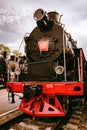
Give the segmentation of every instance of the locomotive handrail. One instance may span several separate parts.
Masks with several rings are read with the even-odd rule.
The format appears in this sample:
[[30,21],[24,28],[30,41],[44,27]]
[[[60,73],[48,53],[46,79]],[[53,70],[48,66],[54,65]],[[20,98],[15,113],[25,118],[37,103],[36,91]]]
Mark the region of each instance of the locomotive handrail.
[[64,42],[65,44],[64,39],[65,41],[64,36],[64,27],[63,30],[63,51],[64,63],[64,80],[67,81],[66,76],[66,61],[65,50],[65,46]]

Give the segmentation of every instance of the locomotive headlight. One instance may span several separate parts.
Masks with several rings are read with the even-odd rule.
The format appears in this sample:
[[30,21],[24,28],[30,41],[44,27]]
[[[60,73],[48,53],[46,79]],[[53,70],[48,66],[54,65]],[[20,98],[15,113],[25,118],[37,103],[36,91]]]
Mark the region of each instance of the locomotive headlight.
[[55,69],[56,74],[62,74],[64,70],[64,67],[62,66],[56,66]]
[[48,51],[49,47],[49,39],[40,39],[42,40],[38,41],[38,45],[39,49],[40,52],[44,51]]

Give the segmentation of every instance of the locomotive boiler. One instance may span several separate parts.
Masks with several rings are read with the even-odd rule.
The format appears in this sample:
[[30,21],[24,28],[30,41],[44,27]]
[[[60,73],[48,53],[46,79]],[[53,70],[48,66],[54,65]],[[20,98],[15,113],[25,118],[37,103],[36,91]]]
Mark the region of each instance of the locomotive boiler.
[[72,39],[71,35],[65,31],[64,26],[61,22],[61,16],[56,12],[55,11],[46,13],[43,9],[37,9],[34,14],[34,18],[36,22],[37,25],[32,32],[24,37],[25,42],[26,64],[27,70],[25,75],[23,77],[23,70],[21,74],[20,72],[19,79],[19,81],[13,81],[15,82],[8,81],[7,84],[7,89],[9,93],[19,92],[23,93],[22,102],[21,100],[20,110],[32,116],[34,120],[35,116],[65,116],[72,98],[69,97],[76,97],[84,95],[84,81],[85,61],[86,61],[84,55],[82,48],[77,48],[77,43],[76,41]]
[[[75,54],[74,49],[77,48],[76,45],[76,41],[75,41],[72,39],[70,34],[64,31],[64,28],[60,21],[61,17],[57,12],[49,12],[48,14],[41,9],[38,9],[34,14],[34,19],[36,20],[37,26],[31,33],[28,38],[26,35],[25,39],[26,47],[25,45],[25,50],[27,58],[30,60],[29,65],[29,79],[32,80],[51,81],[55,81],[55,80],[59,81],[60,80],[65,81],[70,77],[69,75],[66,80],[66,71],[72,71],[74,68],[75,67],[73,63],[74,56]],[[61,74],[63,73],[62,77],[58,75]],[[65,73],[65,77],[64,75]],[[74,76],[73,77],[74,79]]]

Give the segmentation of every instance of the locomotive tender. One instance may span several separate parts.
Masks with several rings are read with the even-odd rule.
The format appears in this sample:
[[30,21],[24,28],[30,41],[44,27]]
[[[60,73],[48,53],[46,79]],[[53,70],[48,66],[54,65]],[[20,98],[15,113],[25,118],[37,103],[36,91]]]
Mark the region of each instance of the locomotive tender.
[[[46,116],[65,116],[66,113],[68,109],[70,101],[70,97],[75,97],[84,95],[84,75],[85,63],[85,59],[82,48],[77,48],[76,42],[72,39],[71,35],[64,30],[64,26],[61,22],[61,16],[56,12],[52,12],[46,13],[43,9],[39,9],[35,11],[34,16],[35,21],[36,19],[37,26],[30,34],[25,36],[24,38],[25,42],[25,47],[27,72],[24,71],[25,75],[23,75],[23,70],[20,74],[19,77],[19,81],[8,81],[7,84],[7,90],[14,95],[14,92],[19,92],[23,93],[22,101],[21,102],[20,106],[20,110],[32,116],[34,120],[35,116]],[[12,96],[12,99],[14,99],[14,96]]]

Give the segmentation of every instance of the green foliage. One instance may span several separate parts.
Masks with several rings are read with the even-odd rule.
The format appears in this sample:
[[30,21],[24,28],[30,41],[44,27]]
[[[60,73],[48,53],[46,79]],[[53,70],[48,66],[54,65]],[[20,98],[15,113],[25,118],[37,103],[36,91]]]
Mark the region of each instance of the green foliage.
[[[10,48],[2,44],[0,44],[0,56],[4,58],[5,59],[9,59],[10,55],[11,57],[11,52]],[[13,50],[12,53],[15,57],[19,57],[23,56],[22,52],[20,52],[17,50]]]
[[15,51],[12,51],[13,55],[16,55],[14,56],[19,57],[23,55],[22,53],[17,50],[13,50]]
[[0,44],[0,57],[1,55],[4,59],[5,55],[7,59],[9,57],[11,53],[10,48],[2,44]]

